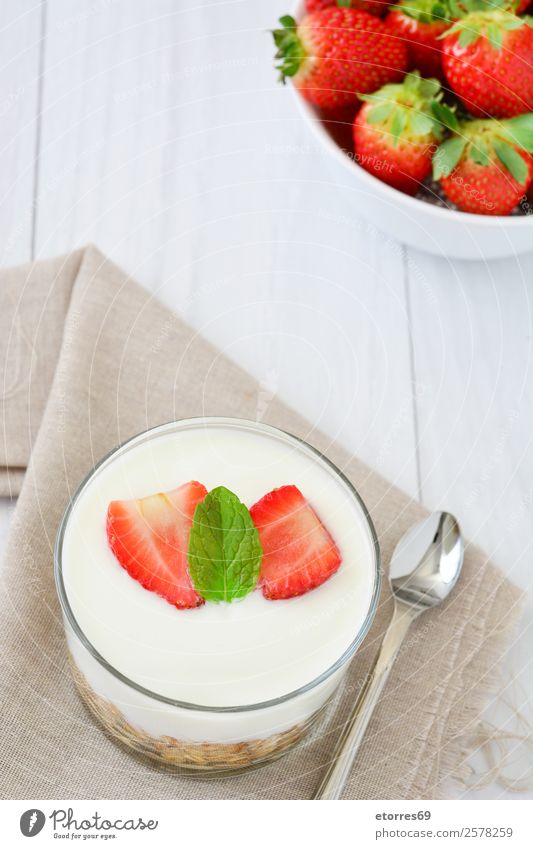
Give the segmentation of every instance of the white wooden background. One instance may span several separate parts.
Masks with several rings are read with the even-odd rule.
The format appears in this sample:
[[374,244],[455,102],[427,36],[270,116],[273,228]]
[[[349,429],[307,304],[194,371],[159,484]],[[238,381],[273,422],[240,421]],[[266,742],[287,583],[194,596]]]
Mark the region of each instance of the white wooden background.
[[[483,546],[506,573],[524,588],[531,589],[533,490],[533,404],[532,335],[533,255],[490,263],[448,262],[408,250],[365,225],[364,216],[331,181],[327,165],[297,113],[290,93],[275,83],[269,29],[291,3],[287,0],[6,0],[0,6],[0,251],[3,266],[49,256],[92,241],[262,381],[266,393],[277,393],[426,505],[455,511],[469,537]],[[533,593],[521,634],[510,655],[507,673],[518,678],[505,692],[532,719]],[[504,706],[493,703],[488,714],[500,723],[509,721]],[[503,788],[493,783],[479,797],[504,797]],[[9,504],[0,513],[3,535],[9,523]]]

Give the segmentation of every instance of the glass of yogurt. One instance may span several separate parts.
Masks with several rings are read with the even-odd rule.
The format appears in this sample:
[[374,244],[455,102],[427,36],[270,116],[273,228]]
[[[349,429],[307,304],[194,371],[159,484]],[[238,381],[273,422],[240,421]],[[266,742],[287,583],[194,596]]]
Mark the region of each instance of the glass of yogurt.
[[[300,439],[265,424],[232,418],[204,417],[169,423],[138,434],[105,457],[84,480],[70,502],[60,526],[55,549],[55,574],[74,681],[87,707],[114,740],[153,765],[176,772],[238,771],[276,759],[299,741],[323,713],[374,619],[380,588],[380,554],[374,527],[360,496],[342,473],[327,459]],[[108,505],[115,499],[140,499],[152,493],[164,493],[189,480],[201,481],[208,490],[224,485],[249,506],[272,490],[291,483],[303,493],[333,538],[343,560],[337,571],[320,586],[298,597],[272,601],[257,590],[232,603],[208,603],[194,609],[179,610],[131,578],[112,553],[105,528]]]

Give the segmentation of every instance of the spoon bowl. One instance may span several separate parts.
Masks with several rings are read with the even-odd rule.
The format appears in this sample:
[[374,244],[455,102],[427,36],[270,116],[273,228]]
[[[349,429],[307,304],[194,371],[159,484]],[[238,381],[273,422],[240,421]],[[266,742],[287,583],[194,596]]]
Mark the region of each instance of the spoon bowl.
[[434,513],[411,528],[399,542],[392,557],[389,577],[393,593],[396,600],[414,608],[413,612],[420,613],[442,602],[454,588],[460,574],[464,556],[464,545],[458,522],[449,512]]

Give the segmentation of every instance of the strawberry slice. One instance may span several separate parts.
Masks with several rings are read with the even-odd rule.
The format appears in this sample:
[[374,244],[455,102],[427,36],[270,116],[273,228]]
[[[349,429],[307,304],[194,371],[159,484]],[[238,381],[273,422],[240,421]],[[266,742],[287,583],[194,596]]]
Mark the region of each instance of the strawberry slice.
[[250,510],[253,521],[258,531],[263,552],[259,582],[266,599],[285,599],[304,594],[325,582],[341,565],[341,556],[333,539],[313,509],[296,486],[288,485],[274,490],[264,496]]
[[107,518],[107,536],[112,551],[122,567],[146,589],[156,593],[178,608],[193,608],[204,604],[204,599],[194,590],[188,570],[187,554],[190,529],[196,505],[206,497],[207,491],[203,484],[193,481],[166,493],[161,493],[135,500],[114,501],[109,504]]

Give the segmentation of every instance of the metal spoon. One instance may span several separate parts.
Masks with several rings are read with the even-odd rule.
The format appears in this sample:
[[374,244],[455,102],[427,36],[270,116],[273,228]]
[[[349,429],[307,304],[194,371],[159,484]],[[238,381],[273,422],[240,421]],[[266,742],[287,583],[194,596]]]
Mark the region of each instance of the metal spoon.
[[411,624],[420,614],[442,602],[453,589],[461,571],[464,554],[464,546],[459,526],[455,518],[447,512],[437,512],[413,527],[399,542],[392,557],[389,577],[395,602],[393,615],[374,665],[356,701],[351,715],[335,748],[331,763],[313,799],[339,799],[373,712],[398,652]]

